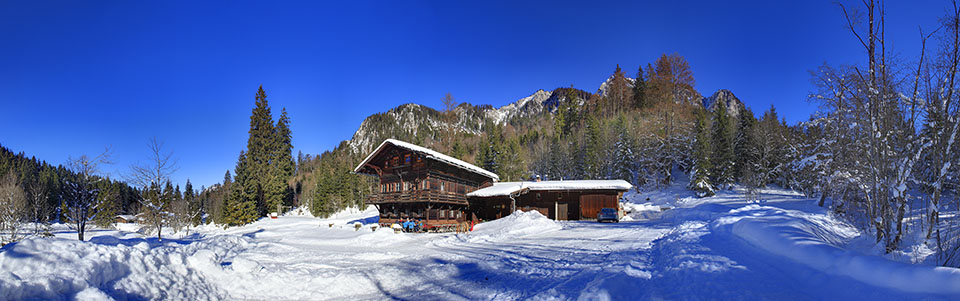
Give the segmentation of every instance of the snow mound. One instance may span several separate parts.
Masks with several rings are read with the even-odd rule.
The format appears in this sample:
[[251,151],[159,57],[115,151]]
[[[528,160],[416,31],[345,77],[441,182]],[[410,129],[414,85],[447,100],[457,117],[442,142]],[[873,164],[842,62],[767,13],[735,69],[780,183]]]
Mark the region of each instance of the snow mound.
[[[204,296],[215,299],[221,296],[215,289],[211,289],[202,278],[201,271],[193,266],[193,262],[178,242],[165,242],[161,244],[155,241],[148,242],[143,239],[100,239],[95,238],[84,242],[59,238],[31,238],[4,247],[0,252],[0,283],[1,299],[55,299],[71,296],[79,300],[100,299],[107,295],[124,296],[125,292],[137,292],[143,299],[179,299],[189,296]],[[196,251],[195,245],[185,249]]]
[[851,226],[824,215],[757,205],[750,205],[730,211],[730,215],[717,220],[715,227],[728,230],[734,235],[763,250],[788,258],[826,273],[849,277],[871,285],[893,288],[907,292],[945,294],[960,294],[960,269],[909,264],[888,260],[879,256],[863,255],[843,248],[842,243],[857,235],[857,231]]
[[506,217],[492,221],[479,224],[476,225],[468,238],[469,241],[492,241],[510,239],[553,231],[562,229],[562,225],[558,222],[548,218],[537,211],[530,211],[524,212],[519,210]]

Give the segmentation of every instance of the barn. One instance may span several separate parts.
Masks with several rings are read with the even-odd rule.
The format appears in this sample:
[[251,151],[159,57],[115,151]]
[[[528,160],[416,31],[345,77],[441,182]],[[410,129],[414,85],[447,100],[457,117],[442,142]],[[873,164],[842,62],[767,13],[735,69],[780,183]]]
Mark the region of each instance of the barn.
[[354,169],[354,173],[376,176],[380,179],[378,190],[365,199],[366,204],[374,205],[380,212],[380,224],[385,226],[404,219],[417,219],[423,221],[426,229],[435,229],[442,230],[451,229],[473,217],[468,210],[469,204],[466,194],[481,188],[490,186],[500,180],[496,174],[460,160],[421,146],[393,139],[386,139]]
[[491,186],[468,193],[469,208],[481,219],[488,220],[496,219],[507,215],[516,210],[528,211],[535,210],[552,219],[559,220],[575,220],[596,219],[601,208],[619,208],[619,201],[624,192],[632,188],[631,184],[622,180],[570,180],[562,181],[509,182],[497,183]]

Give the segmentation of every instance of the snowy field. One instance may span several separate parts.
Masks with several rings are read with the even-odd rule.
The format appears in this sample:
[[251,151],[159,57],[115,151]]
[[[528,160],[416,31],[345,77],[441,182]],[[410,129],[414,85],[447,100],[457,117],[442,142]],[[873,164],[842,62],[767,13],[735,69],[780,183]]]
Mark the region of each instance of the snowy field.
[[762,204],[747,203],[738,192],[723,192],[712,198],[696,199],[682,188],[649,194],[630,194],[625,207],[634,212],[617,225],[584,221],[554,222],[535,212],[518,213],[499,220],[478,225],[471,234],[396,234],[388,230],[372,231],[370,223],[356,231],[352,223],[373,221],[376,210],[343,212],[326,220],[291,213],[274,220],[264,219],[247,226],[224,230],[207,225],[160,241],[137,233],[127,224],[119,230],[91,230],[89,241],[77,242],[75,233],[61,227],[54,238],[31,238],[0,249],[0,299],[335,299],[339,300],[402,299],[599,299],[885,299],[960,299],[960,270],[922,264],[914,265],[884,258],[865,245],[857,229],[828,215],[812,201],[789,191],[767,190]]

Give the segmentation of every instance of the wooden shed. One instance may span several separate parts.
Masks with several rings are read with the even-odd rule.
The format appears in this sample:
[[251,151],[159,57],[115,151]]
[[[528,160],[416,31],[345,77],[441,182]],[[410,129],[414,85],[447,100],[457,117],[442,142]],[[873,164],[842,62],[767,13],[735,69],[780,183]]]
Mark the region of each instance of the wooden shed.
[[490,186],[500,179],[496,174],[455,158],[450,157],[430,149],[394,139],[388,139],[382,143],[364,160],[354,169],[356,173],[376,176],[380,179],[379,190],[366,198],[366,203],[376,206],[380,213],[380,224],[386,226],[403,219],[418,219],[423,221],[426,229],[447,229],[472,218],[467,210],[469,204],[467,200],[466,194],[480,188]]
[[510,214],[516,210],[528,211],[535,210],[552,219],[559,220],[573,220],[596,219],[601,208],[619,208],[619,201],[623,194],[633,186],[627,182],[622,180],[575,180],[569,181],[508,182],[500,183],[467,194],[471,211],[476,212],[479,218],[486,220],[496,219]]

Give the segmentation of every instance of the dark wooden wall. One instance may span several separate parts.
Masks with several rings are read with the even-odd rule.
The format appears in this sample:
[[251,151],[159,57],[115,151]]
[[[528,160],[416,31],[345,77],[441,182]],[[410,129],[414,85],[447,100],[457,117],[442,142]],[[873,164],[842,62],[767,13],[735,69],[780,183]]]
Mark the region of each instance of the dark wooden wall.
[[[593,190],[589,191],[531,191],[516,197],[516,209],[524,211],[536,210],[545,216],[552,219],[571,220],[596,219],[602,208],[618,208],[621,192],[612,190]],[[511,198],[504,196],[484,198],[470,198],[470,210],[483,220],[491,220],[511,214],[510,209]],[[563,211],[564,206],[567,212],[557,212],[558,210]]]

